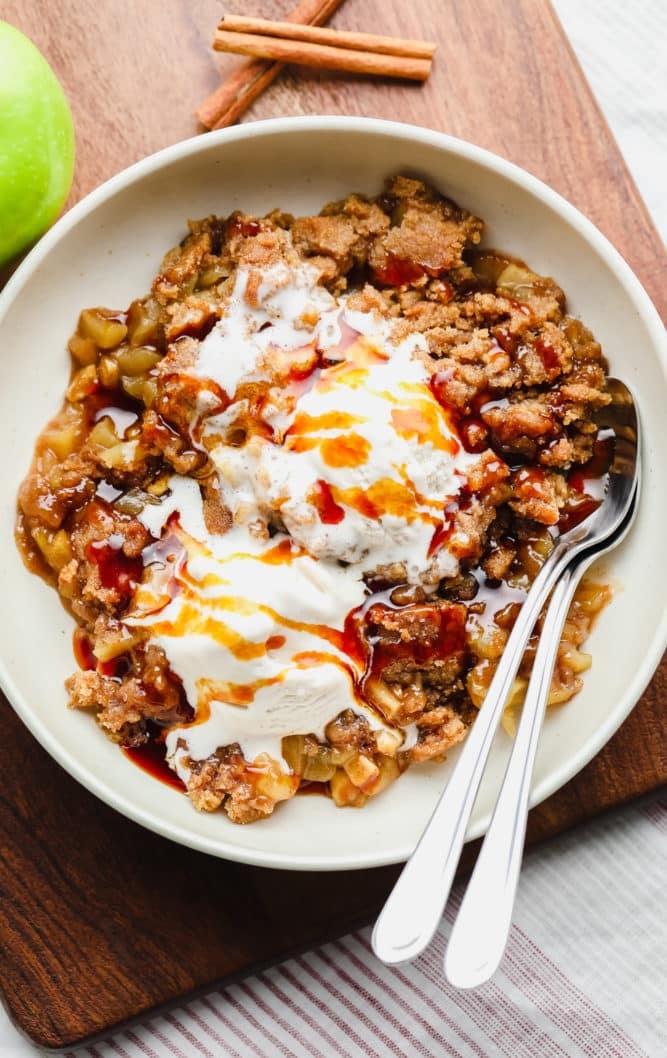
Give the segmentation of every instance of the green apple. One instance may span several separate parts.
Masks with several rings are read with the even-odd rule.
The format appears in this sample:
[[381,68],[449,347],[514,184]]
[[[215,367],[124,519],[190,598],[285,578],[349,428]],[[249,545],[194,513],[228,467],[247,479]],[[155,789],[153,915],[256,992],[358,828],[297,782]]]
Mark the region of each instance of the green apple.
[[14,27],[0,20],[0,266],[24,250],[43,233],[59,212],[71,185],[74,162],[74,131],[72,117],[65,95],[52,69],[32,42]]

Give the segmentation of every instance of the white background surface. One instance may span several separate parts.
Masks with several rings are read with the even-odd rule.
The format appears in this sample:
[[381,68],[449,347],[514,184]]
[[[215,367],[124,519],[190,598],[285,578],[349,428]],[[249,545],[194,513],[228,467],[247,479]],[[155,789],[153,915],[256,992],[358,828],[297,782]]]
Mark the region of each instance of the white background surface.
[[[667,864],[667,807],[664,797],[620,811],[530,852],[526,860],[507,959],[493,982],[478,992],[456,995],[439,978],[439,958],[447,923],[431,955],[399,973],[383,969],[367,954],[367,930],[205,1000],[79,1055],[98,1058],[176,1055],[307,1056],[313,1054],[475,1056],[486,1058],[507,1054],[514,1058],[660,1058],[667,1035],[663,988],[667,970],[664,887]],[[667,74],[664,51],[667,36],[667,4],[660,0],[554,0],[555,6],[663,239],[667,236]],[[0,1010],[0,1054],[5,1058],[39,1055],[38,1051],[18,1036]]]
[[665,57],[667,34],[667,3],[663,0],[552,0],[581,64],[663,240],[667,240],[667,64]]

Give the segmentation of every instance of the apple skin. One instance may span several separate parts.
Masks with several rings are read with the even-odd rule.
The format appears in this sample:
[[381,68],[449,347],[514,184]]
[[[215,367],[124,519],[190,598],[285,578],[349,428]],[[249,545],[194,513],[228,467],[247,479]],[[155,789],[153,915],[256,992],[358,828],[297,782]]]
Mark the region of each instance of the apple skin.
[[0,266],[22,252],[43,233],[60,211],[71,185],[74,165],[74,128],[70,109],[62,89],[50,66],[32,42],[13,26],[0,20]]

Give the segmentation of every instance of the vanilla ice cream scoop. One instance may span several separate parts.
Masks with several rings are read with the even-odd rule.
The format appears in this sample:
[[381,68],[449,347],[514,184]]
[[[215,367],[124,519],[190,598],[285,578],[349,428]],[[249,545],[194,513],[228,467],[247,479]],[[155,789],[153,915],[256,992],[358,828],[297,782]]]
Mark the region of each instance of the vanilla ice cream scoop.
[[[229,311],[202,343],[193,372],[199,380],[207,378],[227,393],[230,402],[224,411],[199,423],[200,437],[218,471],[222,497],[238,524],[250,524],[260,519],[283,528],[314,557],[350,563],[365,573],[401,561],[409,581],[431,583],[457,572],[457,560],[447,549],[442,527],[447,520],[446,508],[459,494],[472,458],[463,448],[450,418],[431,390],[425,338],[415,333],[397,343],[393,338],[394,322],[376,311],[351,311],[345,297],[336,301],[317,283],[317,271],[307,263],[287,272],[282,264],[259,287],[259,304],[245,305],[246,274],[240,269]],[[248,432],[243,445],[220,443],[221,434],[249,416],[248,388],[264,383],[267,392],[255,414],[263,429]],[[270,365],[284,366],[286,353],[295,357],[298,377],[276,388]],[[274,315],[277,300],[281,306],[278,320]]]
[[317,561],[283,534],[264,540],[242,525],[222,534],[210,534],[205,527],[200,491],[193,479],[175,476],[170,481],[170,491],[161,504],[147,506],[139,517],[154,535],[169,541],[154,558],[149,553],[146,573],[124,623],[149,630],[151,641],[164,651],[197,715],[194,724],[171,731],[167,745],[179,761],[184,754],[176,750],[183,741],[188,755],[203,760],[221,746],[238,743],[249,761],[264,753],[281,763],[281,738],[294,733],[312,733],[323,739],[326,725],[346,708],[364,716],[374,730],[387,727],[378,715],[359,699],[356,689],[364,669],[364,660],[346,628],[348,616],[363,604],[366,592],[362,579],[337,563]]

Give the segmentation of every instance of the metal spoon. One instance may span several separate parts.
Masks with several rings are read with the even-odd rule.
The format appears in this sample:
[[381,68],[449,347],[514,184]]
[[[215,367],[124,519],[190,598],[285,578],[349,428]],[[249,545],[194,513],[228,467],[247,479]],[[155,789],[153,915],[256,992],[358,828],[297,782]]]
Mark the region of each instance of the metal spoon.
[[549,594],[567,566],[580,555],[602,547],[621,525],[630,507],[636,484],[638,459],[638,423],[632,394],[621,381],[608,379],[612,402],[600,417],[600,426],[613,428],[615,435],[615,449],[606,496],[599,508],[577,526],[560,536],[553,551],[540,570],[521,608],[480,711],[463,745],[459,760],[420,840],[404,868],[375,925],[371,944],[376,956],[389,965],[416,958],[425,948],[435,933],[449,895],[469,819],[496,730],[533,626]]
[[623,524],[602,549],[586,553],[567,567],[554,589],[542,630],[516,736],[494,812],[450,936],[444,962],[446,978],[457,988],[474,988],[489,980],[499,965],[507,943],[523,853],[531,780],[539,738],[562,632],[576,588],[585,572],[600,555],[617,546],[629,531],[636,515],[639,485]]

